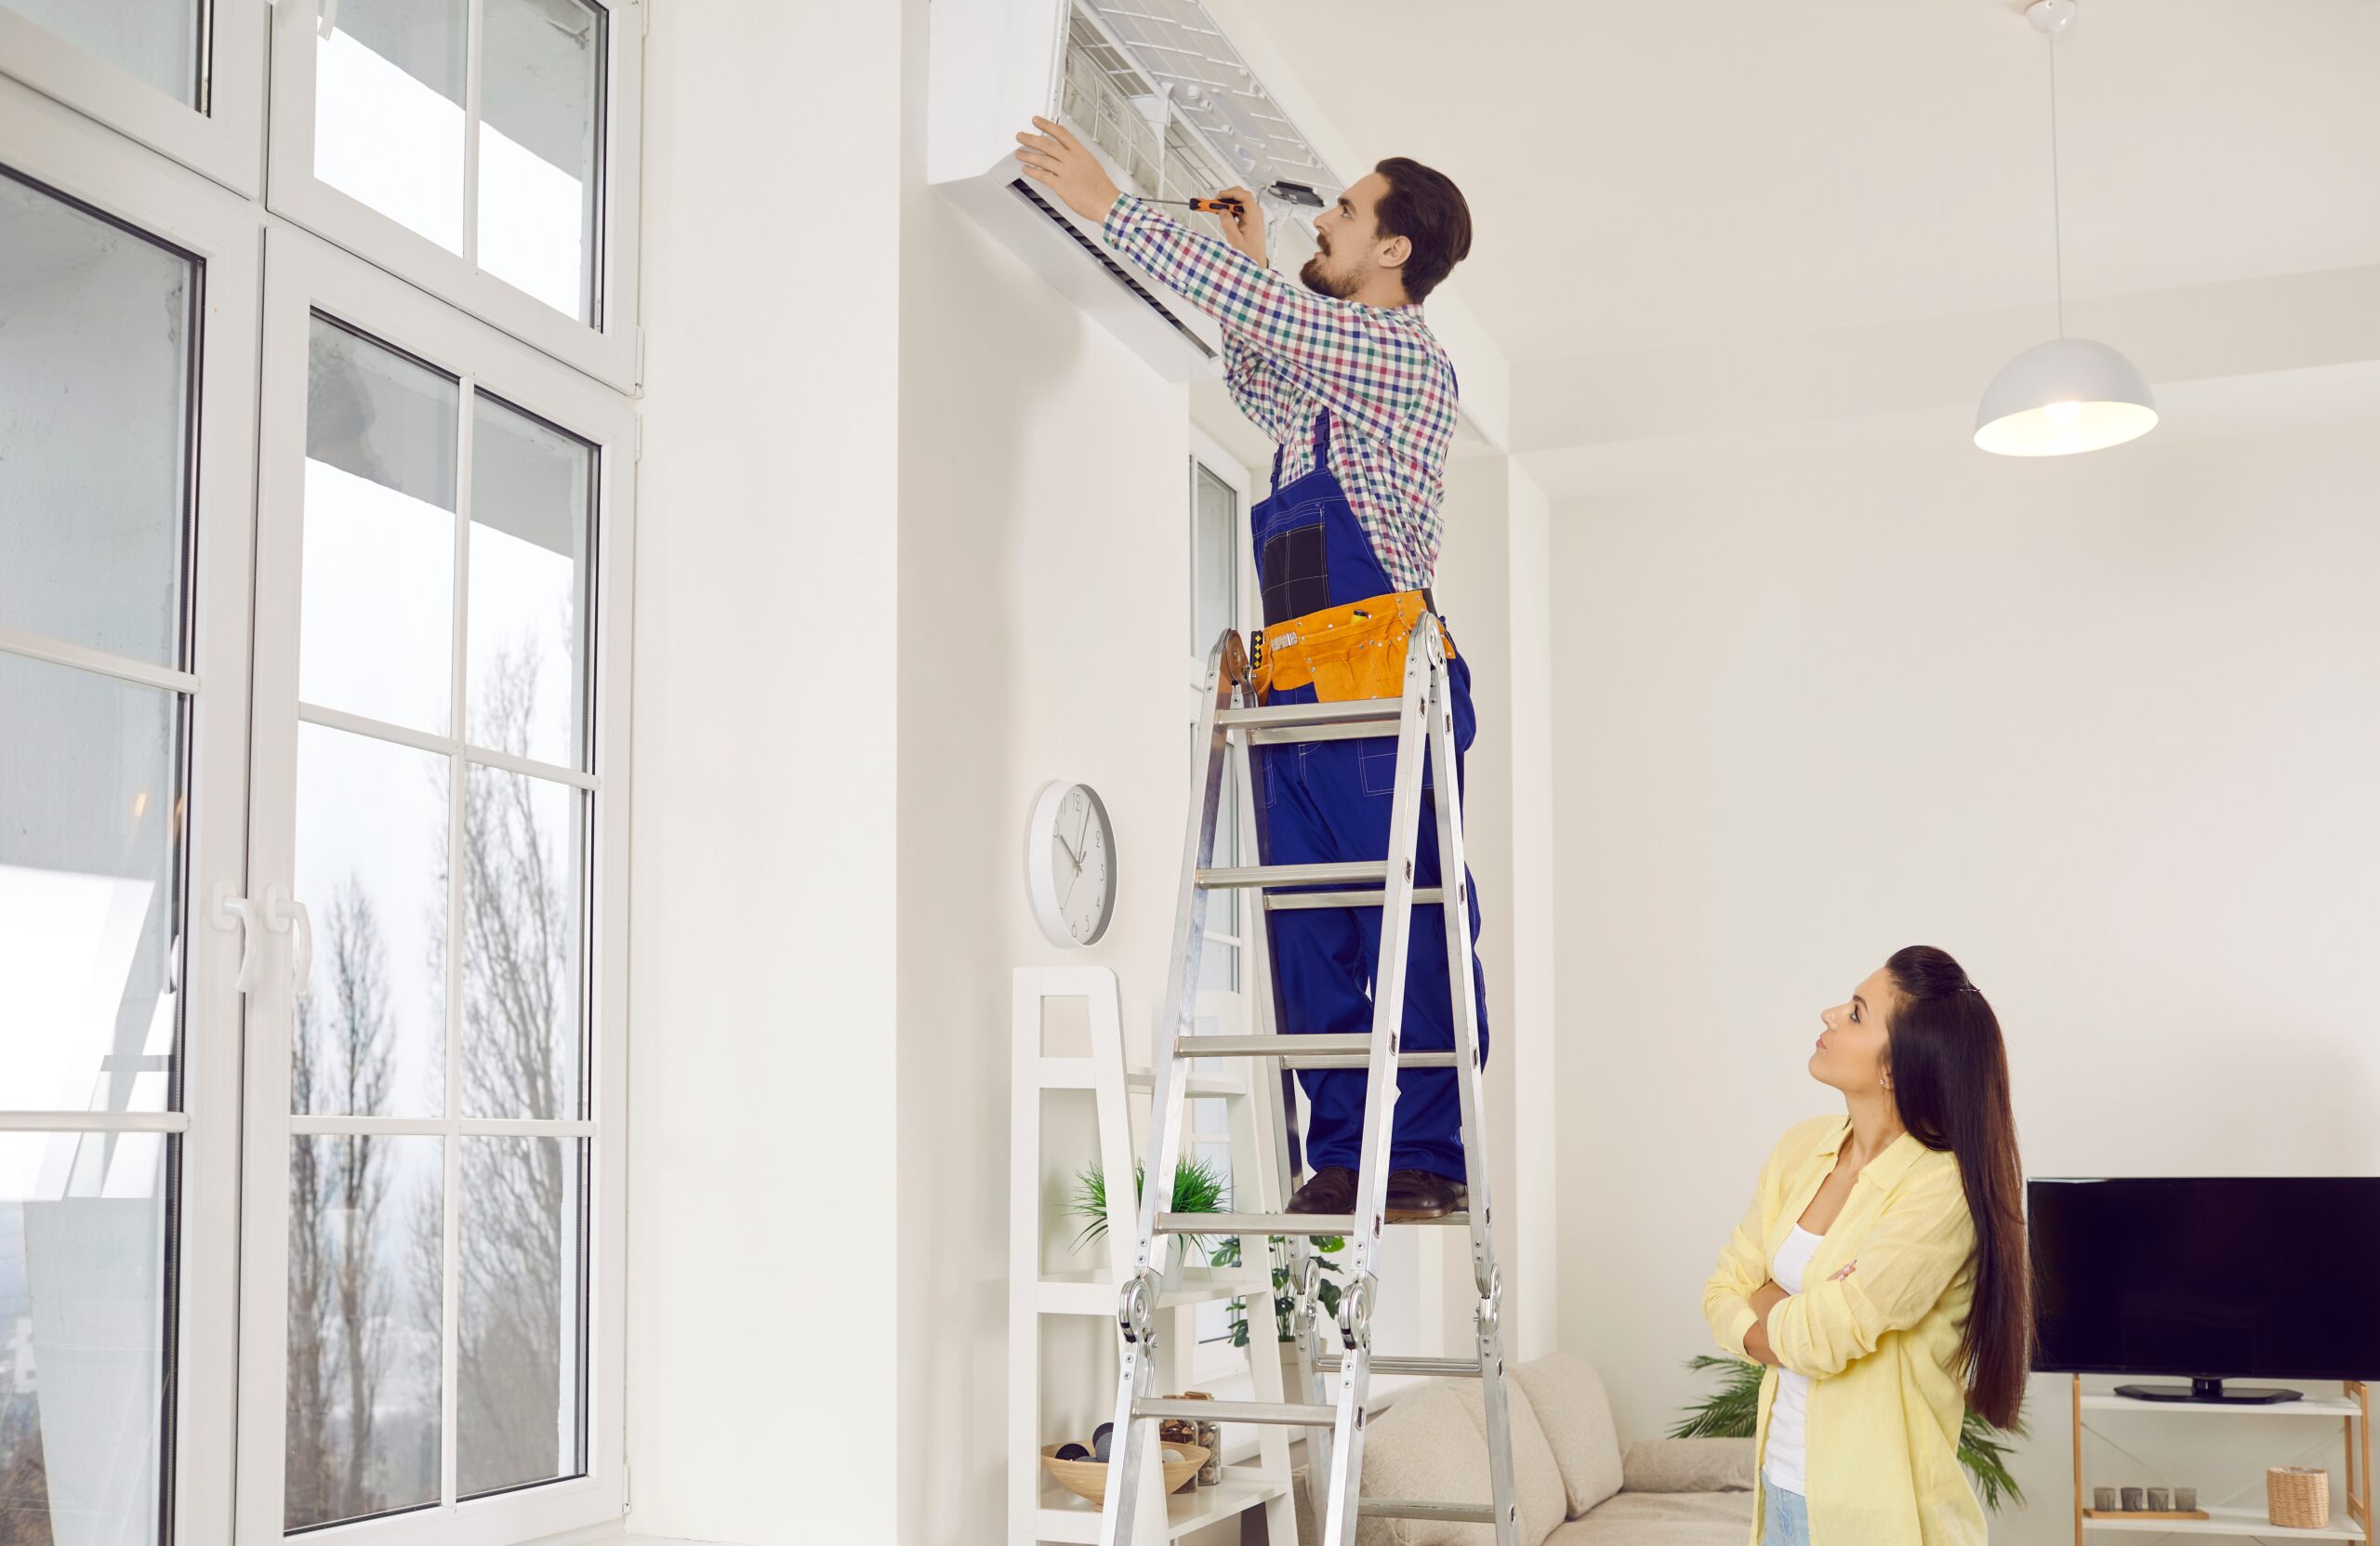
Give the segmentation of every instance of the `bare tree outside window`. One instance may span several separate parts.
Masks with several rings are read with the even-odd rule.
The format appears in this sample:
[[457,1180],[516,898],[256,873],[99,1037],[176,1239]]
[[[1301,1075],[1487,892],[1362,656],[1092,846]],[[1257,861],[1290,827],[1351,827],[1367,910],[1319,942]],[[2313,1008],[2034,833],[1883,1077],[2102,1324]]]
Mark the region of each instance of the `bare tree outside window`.
[[[415,1458],[397,1453],[374,1425],[421,1396],[390,1377],[390,1345],[440,1346],[446,1222],[438,1187],[413,1187],[393,1217],[387,1145],[439,1143],[433,1138],[301,1138],[292,1155],[286,1521],[288,1527],[360,1517],[424,1501],[411,1480]],[[463,1498],[579,1473],[584,1466],[580,1392],[584,1141],[575,1137],[465,1136],[459,1140],[456,1490]],[[566,1119],[578,1115],[579,1019],[578,791],[476,763],[463,771],[461,1109],[467,1117]],[[348,885],[332,905],[324,932],[330,987],[304,1005],[293,1064],[295,1110],[384,1110],[391,1071],[384,948],[368,897]],[[473,713],[472,744],[526,756],[537,659],[528,649],[502,657]],[[450,970],[442,914],[424,963],[430,981],[444,985]],[[432,834],[440,894],[450,885],[448,806]],[[387,1278],[401,1277],[430,1290],[391,1295]],[[430,1498],[436,1497],[435,1456],[429,1459]]]

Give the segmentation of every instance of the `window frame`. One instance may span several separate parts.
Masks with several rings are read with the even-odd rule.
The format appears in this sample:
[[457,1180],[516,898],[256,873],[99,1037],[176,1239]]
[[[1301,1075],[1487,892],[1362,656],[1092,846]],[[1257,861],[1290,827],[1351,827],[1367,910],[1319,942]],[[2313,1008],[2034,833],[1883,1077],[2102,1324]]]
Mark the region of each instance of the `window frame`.
[[[268,203],[272,210],[341,248],[389,270],[518,339],[627,393],[641,388],[641,350],[638,316],[642,52],[648,23],[647,0],[591,0],[607,17],[595,291],[599,321],[591,325],[563,313],[313,175],[316,37],[323,10],[337,11],[334,0],[274,0],[272,14]],[[476,112],[483,0],[468,0],[470,112]],[[467,180],[464,216],[467,231],[474,229],[477,209]],[[466,134],[467,167],[475,153]]]
[[[619,1522],[625,1513],[626,1055],[629,754],[628,707],[633,645],[629,607],[638,422],[632,403],[481,322],[304,231],[275,224],[268,239],[260,370],[253,805],[250,873],[287,888],[294,884],[294,794],[300,710],[298,670],[309,338],[318,311],[566,429],[598,448],[588,699],[591,769],[576,780],[592,797],[584,895],[590,1093],[584,1119],[332,1118],[362,1130],[437,1131],[450,1144],[464,1136],[586,1137],[591,1141],[586,1384],[587,1473],[459,1501],[454,1499],[454,1264],[449,1261],[442,1355],[441,1502],[410,1511],[307,1529],[306,1534],[402,1546],[500,1546]],[[239,1539],[282,1539],[285,1411],[288,1152],[297,1119],[290,1115],[290,1033],[296,1004],[284,973],[271,980],[248,1048],[242,1274],[254,1289],[242,1308]],[[469,522],[468,486],[458,486],[458,522]]]
[[192,108],[19,13],[0,8],[0,72],[252,199],[262,191],[265,118],[265,20],[270,0],[202,0],[200,78],[205,107]]
[[181,1109],[162,1114],[5,1113],[0,1129],[76,1132],[142,1130],[179,1134],[178,1188],[165,1199],[175,1209],[172,1340],[165,1368],[170,1453],[160,1448],[160,1493],[175,1540],[229,1540],[232,1508],[243,1005],[234,985],[245,944],[238,928],[213,927],[217,891],[245,895],[250,570],[254,501],[255,354],[259,264],[258,226],[248,205],[186,167],[162,159],[13,79],[0,81],[0,165],[196,258],[201,265],[192,412],[194,421],[184,588],[184,661],[156,666],[10,630],[0,633],[0,649],[141,683],[181,690],[190,700],[185,786],[191,813],[183,847]]

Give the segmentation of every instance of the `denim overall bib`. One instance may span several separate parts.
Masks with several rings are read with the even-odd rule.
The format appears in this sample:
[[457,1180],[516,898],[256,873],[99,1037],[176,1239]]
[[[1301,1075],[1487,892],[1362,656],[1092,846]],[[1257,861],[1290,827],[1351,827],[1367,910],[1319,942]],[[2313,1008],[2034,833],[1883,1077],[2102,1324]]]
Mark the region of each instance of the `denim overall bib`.
[[[1396,746],[1394,736],[1252,747],[1260,855],[1267,865],[1379,861],[1387,853]],[[1276,447],[1271,496],[1252,508],[1250,523],[1264,617],[1269,625],[1395,591],[1330,467],[1330,416],[1327,410],[1316,416],[1314,470],[1282,486],[1282,451]],[[1368,1034],[1372,1024],[1371,986],[1379,960],[1382,908],[1288,910],[1268,915],[1281,1031],[1302,1034]],[[1399,1072],[1390,1165],[1465,1181],[1456,1075],[1447,1068]],[[1401,1046],[1408,1050],[1452,1050],[1455,1043],[1446,926],[1436,905],[1416,905],[1411,916]],[[1367,1072],[1340,1069],[1299,1071],[1310,1109],[1304,1157],[1307,1169],[1358,1167]],[[1459,777],[1475,731],[1467,660],[1448,660]],[[1435,815],[1425,797],[1419,823],[1415,886],[1440,884]],[[1474,956],[1482,1059],[1488,1045],[1486,984]],[[1268,701],[1287,705],[1316,701],[1313,685],[1276,691]],[[1473,886],[1468,917],[1475,946],[1482,916]],[[1425,761],[1424,787],[1434,784]]]

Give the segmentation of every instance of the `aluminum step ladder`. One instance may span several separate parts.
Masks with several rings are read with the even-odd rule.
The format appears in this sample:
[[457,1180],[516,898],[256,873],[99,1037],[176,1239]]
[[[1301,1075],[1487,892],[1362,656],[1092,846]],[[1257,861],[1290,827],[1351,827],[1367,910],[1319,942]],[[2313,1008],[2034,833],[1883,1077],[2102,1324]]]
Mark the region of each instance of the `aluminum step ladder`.
[[[1204,759],[1187,829],[1167,991],[1157,1029],[1150,1121],[1133,1273],[1120,1291],[1121,1364],[1114,1419],[1117,1444],[1100,1532],[1101,1546],[1132,1544],[1145,1475],[1157,1465],[1163,1418],[1305,1427],[1316,1513],[1327,1546],[1353,1546],[1361,1516],[1491,1524],[1498,1546],[1519,1546],[1500,1315],[1501,1285],[1493,1248],[1472,947],[1448,671],[1436,617],[1424,614],[1409,636],[1402,696],[1298,706],[1257,707],[1245,643],[1226,630],[1212,652],[1197,746]],[[1283,1069],[1361,1066],[1368,1072],[1354,1214],[1168,1212],[1184,1135],[1191,1060],[1209,1057],[1258,1058],[1257,1077],[1279,1080]],[[1473,1359],[1376,1355],[1370,1345],[1395,1097],[1393,1069],[1449,1066],[1457,1072],[1469,1209],[1427,1223],[1468,1228],[1477,1293]],[[1283,1239],[1306,1388],[1281,1404],[1157,1398],[1161,1253],[1192,1235],[1237,1235],[1251,1266],[1257,1240]],[[1370,1034],[1278,1034],[1281,1007],[1266,930],[1250,931],[1253,993],[1266,1035],[1197,1035],[1196,1018],[1209,898],[1224,888],[1254,892],[1264,915],[1295,908],[1378,906],[1384,909]],[[1253,828],[1250,747],[1394,735],[1397,742],[1388,852],[1377,862],[1212,868],[1226,766],[1235,772],[1244,827]],[[1368,1381],[1374,1372],[1480,1379],[1482,1382],[1491,1498],[1472,1504],[1363,1497],[1360,1487]],[[1399,1051],[1410,918],[1417,902],[1439,909],[1446,928],[1458,1047],[1451,1051]],[[1333,1328],[1324,1328],[1315,1236],[1344,1235],[1354,1254]],[[1423,798],[1435,806],[1442,887],[1415,889],[1415,852]],[[1288,1131],[1297,1107],[1286,1093],[1270,1103],[1278,1175],[1294,1186]],[[1429,747],[1435,789],[1423,788],[1423,747]],[[1261,1328],[1268,1318],[1253,1304],[1250,1320]],[[1323,1376],[1338,1375],[1335,1401]]]

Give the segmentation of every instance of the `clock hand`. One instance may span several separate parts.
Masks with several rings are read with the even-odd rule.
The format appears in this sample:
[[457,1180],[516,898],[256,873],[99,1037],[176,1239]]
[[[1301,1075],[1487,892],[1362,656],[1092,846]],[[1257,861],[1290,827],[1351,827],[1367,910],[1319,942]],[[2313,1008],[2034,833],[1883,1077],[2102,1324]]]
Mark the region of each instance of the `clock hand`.
[[1067,844],[1062,833],[1053,831],[1052,835],[1066,852],[1074,865],[1078,870],[1084,862],[1083,855],[1071,845]]
[[1078,833],[1077,843],[1078,847],[1084,844],[1087,838],[1089,823],[1091,813],[1090,805],[1086,800],[1083,815],[1082,825]]

